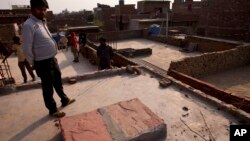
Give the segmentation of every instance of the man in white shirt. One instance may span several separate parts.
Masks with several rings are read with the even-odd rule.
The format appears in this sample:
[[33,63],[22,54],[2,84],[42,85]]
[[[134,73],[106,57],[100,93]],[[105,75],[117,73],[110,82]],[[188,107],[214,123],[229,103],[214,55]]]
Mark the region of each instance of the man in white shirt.
[[49,115],[59,118],[65,116],[65,113],[58,110],[56,103],[53,97],[53,86],[56,91],[58,95],[61,99],[62,107],[66,106],[74,102],[76,99],[69,99],[63,90],[61,77],[61,73],[59,68],[58,63],[55,57],[57,53],[57,45],[52,36],[46,24],[45,18],[47,13],[48,5],[47,0],[30,0],[31,10],[31,15],[26,21],[23,25],[22,29],[23,43],[23,50],[26,57],[30,64],[34,65],[37,75],[41,78],[42,84],[42,88],[45,105],[49,111]]

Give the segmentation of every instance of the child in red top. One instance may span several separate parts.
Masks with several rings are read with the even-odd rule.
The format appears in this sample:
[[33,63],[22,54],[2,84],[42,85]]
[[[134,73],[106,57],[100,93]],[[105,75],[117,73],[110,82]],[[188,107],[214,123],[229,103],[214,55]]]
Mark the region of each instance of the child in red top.
[[73,54],[74,58],[73,62],[79,62],[79,58],[78,49],[77,50],[78,43],[77,38],[75,32],[71,32],[70,35],[71,36],[70,39],[71,46],[71,50]]

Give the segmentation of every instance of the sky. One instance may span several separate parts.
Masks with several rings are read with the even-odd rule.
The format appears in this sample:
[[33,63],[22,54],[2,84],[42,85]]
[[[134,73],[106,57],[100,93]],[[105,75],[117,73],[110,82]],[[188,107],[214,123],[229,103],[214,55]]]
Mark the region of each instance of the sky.
[[[112,6],[117,5],[119,2],[119,0],[47,0],[49,4],[49,10],[52,10],[54,14],[55,13],[58,13],[66,9],[70,11],[77,11],[85,9],[88,10],[93,10],[94,7],[97,7],[97,3],[106,4]],[[0,0],[1,4],[0,5],[0,9],[11,9],[11,5],[29,5],[29,1],[31,0]],[[125,0],[125,4],[136,4],[138,0]],[[171,0],[169,1],[173,1],[175,0]]]

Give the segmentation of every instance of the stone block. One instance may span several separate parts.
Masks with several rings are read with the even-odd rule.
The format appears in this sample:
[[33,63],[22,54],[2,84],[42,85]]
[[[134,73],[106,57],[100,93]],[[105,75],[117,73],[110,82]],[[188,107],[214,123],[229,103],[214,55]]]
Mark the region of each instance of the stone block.
[[66,117],[59,120],[60,126],[62,131],[63,137],[65,141],[112,141],[112,139],[106,127],[106,125],[102,118],[102,116],[96,111],[92,111],[94,112],[85,113],[75,116],[70,117]]
[[166,125],[162,119],[161,119],[148,108],[137,99],[133,99],[128,101],[120,102],[116,104],[99,109],[99,111],[103,116],[108,126],[110,132],[113,138],[113,140],[118,141],[150,141],[160,139],[165,137],[166,135]]
[[109,106],[107,106],[94,111],[70,117],[66,117],[59,120],[60,126],[62,131],[63,137],[65,141],[151,141],[161,139],[166,136],[166,125],[162,119],[161,119],[148,108],[137,99],[132,100],[120,102]]

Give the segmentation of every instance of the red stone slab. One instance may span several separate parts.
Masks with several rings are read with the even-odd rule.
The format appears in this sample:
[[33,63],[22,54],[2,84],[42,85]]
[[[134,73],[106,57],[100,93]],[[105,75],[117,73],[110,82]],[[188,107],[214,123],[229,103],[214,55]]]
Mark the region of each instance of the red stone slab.
[[166,125],[162,119],[161,119],[155,114],[147,107],[143,104],[141,103],[139,99],[134,99],[128,101],[120,102],[116,104],[99,109],[99,111],[103,116],[105,121],[112,136],[112,138],[118,141],[122,140],[135,141],[151,141],[166,137]]
[[60,125],[64,140],[67,141],[112,141],[112,140],[104,122],[101,115],[96,111],[92,111],[94,112],[85,113],[78,115],[70,117],[66,117],[59,120]]
[[70,117],[66,117],[59,120],[63,136],[65,141],[156,141],[165,137],[166,135],[166,125],[162,119],[161,119],[148,108],[137,99],[132,100],[120,102],[91,112],[82,114]]

